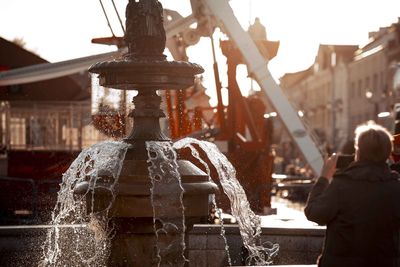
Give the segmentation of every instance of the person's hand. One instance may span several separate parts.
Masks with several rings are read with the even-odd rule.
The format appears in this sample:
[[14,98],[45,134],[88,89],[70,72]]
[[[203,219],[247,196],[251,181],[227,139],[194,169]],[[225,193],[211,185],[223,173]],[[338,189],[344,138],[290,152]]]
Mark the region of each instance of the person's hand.
[[338,154],[333,153],[331,157],[325,159],[324,165],[321,172],[321,177],[325,177],[330,183],[336,170],[336,165],[338,156],[336,155]]

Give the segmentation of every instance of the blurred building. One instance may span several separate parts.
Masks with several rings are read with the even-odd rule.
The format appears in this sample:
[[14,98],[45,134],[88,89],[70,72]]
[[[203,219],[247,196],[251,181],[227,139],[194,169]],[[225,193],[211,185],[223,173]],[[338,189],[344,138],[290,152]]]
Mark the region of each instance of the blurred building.
[[388,42],[387,50],[387,54],[389,66],[389,74],[388,72],[390,82],[388,84],[389,92],[394,92],[394,100],[396,103],[400,102],[400,17],[397,23],[392,24],[390,28],[390,32],[392,32],[392,38]]
[[[92,124],[90,98],[90,81],[87,71],[77,74],[51,79],[28,83],[24,83],[16,81],[12,85],[0,86],[0,187],[2,191],[0,198],[0,224],[35,223],[48,221],[50,217],[49,211],[54,207],[62,176],[82,148],[96,142],[99,134]],[[29,70],[20,68],[30,66],[41,69],[42,64],[49,63],[37,55],[23,48],[21,44],[0,38],[0,71],[4,71],[16,69],[23,74],[30,75]]]
[[349,116],[350,130],[353,131],[356,126],[368,120],[374,120],[386,127],[391,129],[392,117],[381,117],[383,113],[391,112],[394,104],[400,101],[400,94],[394,87],[394,76],[397,64],[400,62],[400,19],[395,23],[388,27],[381,27],[378,31],[369,33],[370,42],[366,45],[357,51],[353,60],[349,65],[349,81],[350,89],[348,102],[352,103],[349,110]]
[[[0,147],[10,150],[37,150],[80,151],[81,149],[98,141],[101,137],[91,123],[91,94],[90,90],[91,82],[88,73],[84,72],[52,79],[29,83],[16,84],[8,86],[0,86]],[[0,38],[0,72],[34,65],[39,68],[42,63],[49,63],[37,55],[25,49],[20,44]]]
[[[105,138],[103,134],[97,130],[93,122],[91,110],[91,80],[86,70],[84,72],[57,78],[28,83],[19,83],[7,86],[0,86],[0,175],[23,178],[42,178],[61,177],[61,174],[70,163],[81,150]],[[30,70],[20,68],[30,66],[37,68],[48,62],[37,55],[23,48],[20,44],[0,38],[0,72],[19,68],[21,73],[27,72],[28,76]]]
[[348,108],[346,99],[347,97],[348,63],[352,60],[354,52],[359,48],[357,46],[335,45],[320,45],[314,64],[307,70],[295,73],[285,74],[281,79],[281,86],[284,91],[295,108],[299,111],[299,115],[303,116],[305,122],[316,134],[322,142],[337,143],[346,138],[348,121],[346,111]]
[[400,101],[400,93],[394,87],[394,78],[400,62],[400,19],[389,27],[380,28],[377,32],[369,32],[370,42],[362,48],[351,45],[320,45],[314,64],[309,69],[295,73],[285,74],[281,79],[281,86],[291,102],[301,113],[311,129],[315,131],[322,141],[325,141],[336,147],[341,146],[347,139],[351,139],[356,126],[369,120],[373,120],[390,128],[390,118],[381,116],[385,112],[390,112],[394,103]]

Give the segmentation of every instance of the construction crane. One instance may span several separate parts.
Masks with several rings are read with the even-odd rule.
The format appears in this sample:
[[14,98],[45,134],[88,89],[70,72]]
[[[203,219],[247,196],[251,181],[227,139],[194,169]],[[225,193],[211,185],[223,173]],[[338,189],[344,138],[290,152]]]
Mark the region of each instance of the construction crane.
[[284,125],[306,160],[316,175],[318,175],[323,165],[323,159],[319,149],[314,141],[312,140],[311,135],[302,122],[297,113],[290,104],[278,84],[276,83],[268,69],[268,58],[263,56],[253,39],[250,36],[240,25],[231,8],[227,0],[216,1],[214,0],[191,0],[192,10],[192,14],[185,18],[181,18],[172,22],[168,25],[171,31],[169,33],[176,33],[183,32],[188,29],[188,25],[192,24],[196,22],[199,29],[199,33],[207,35],[207,29],[212,29],[216,26],[220,27],[229,37],[233,41],[240,52],[247,67],[249,74],[259,85],[267,102],[275,109]]

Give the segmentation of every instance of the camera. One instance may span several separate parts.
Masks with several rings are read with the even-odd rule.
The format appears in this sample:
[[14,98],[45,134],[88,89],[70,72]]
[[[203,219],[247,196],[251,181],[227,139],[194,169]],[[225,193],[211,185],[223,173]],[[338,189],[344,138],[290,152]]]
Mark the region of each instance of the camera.
[[350,155],[342,154],[344,155],[339,155],[337,160],[336,167],[338,169],[344,169],[348,167],[350,163],[354,161],[354,154]]

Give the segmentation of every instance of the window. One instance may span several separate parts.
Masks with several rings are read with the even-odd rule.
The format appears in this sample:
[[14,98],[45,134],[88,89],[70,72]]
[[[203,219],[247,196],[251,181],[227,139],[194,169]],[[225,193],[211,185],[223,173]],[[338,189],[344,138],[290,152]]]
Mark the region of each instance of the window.
[[350,97],[353,98],[355,97],[355,93],[356,87],[355,89],[355,84],[353,81],[351,84],[350,93]]
[[370,79],[368,76],[365,80],[365,84],[366,82],[365,87],[365,91],[372,91],[370,87]]
[[372,87],[373,86],[372,90],[375,92],[379,91],[378,90],[378,75],[376,72],[373,76],[373,83]]
[[362,80],[359,80],[358,83],[358,88],[357,97],[361,97],[362,95]]

